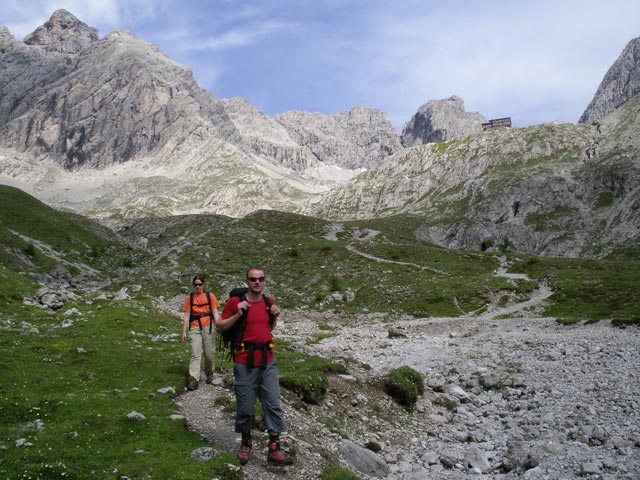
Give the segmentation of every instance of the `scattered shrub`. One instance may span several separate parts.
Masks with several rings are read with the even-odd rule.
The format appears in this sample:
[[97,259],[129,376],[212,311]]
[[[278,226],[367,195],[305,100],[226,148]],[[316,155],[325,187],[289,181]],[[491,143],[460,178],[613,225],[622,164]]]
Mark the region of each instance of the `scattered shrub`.
[[340,291],[341,290],[341,286],[340,281],[335,275],[331,275],[329,278],[329,290],[332,292]]
[[512,249],[513,245],[511,241],[508,237],[504,237],[503,240],[502,244],[500,246],[500,250],[502,253],[506,253],[510,251]]
[[33,258],[36,254],[36,252],[34,244],[31,242],[29,242],[27,246],[23,249],[23,253]]
[[396,401],[400,404],[409,408],[413,408],[419,396],[424,393],[424,383],[421,374],[408,366],[404,366],[390,370],[385,380],[385,388],[388,394]]
[[480,247],[481,249],[481,251],[485,251],[493,247],[494,246],[494,242],[493,239],[487,239],[483,240]]
[[320,480],[358,480],[361,478],[346,468],[337,466],[330,466],[321,472],[320,476]]
[[365,446],[365,448],[366,448],[376,453],[380,452],[382,449],[381,445],[380,444],[376,442],[371,440],[370,442],[369,440]]

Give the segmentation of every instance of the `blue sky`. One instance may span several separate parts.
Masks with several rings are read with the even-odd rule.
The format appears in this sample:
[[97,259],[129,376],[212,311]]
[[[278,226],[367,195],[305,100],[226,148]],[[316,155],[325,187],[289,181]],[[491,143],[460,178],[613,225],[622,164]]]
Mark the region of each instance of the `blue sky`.
[[555,121],[577,122],[605,74],[630,40],[640,36],[640,1],[630,0],[335,0],[0,0],[0,22],[19,40],[45,22],[57,8],[65,8],[87,24],[98,29],[100,37],[120,27],[161,48],[172,59],[191,68],[198,83],[219,98],[242,96],[268,116],[294,109],[331,114],[364,104],[385,111],[398,131],[427,100],[447,98],[455,94],[464,99],[466,110],[482,113],[487,119],[511,116],[515,127]]

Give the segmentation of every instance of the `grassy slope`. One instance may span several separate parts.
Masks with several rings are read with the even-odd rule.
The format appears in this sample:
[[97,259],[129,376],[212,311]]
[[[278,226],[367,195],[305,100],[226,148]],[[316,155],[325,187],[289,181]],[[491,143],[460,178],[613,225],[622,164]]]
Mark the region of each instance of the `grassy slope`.
[[[165,281],[174,288],[187,283],[190,274],[198,270],[210,274],[209,286],[215,292],[223,292],[241,281],[247,266],[256,264],[262,266],[269,276],[269,290],[284,308],[331,309],[348,312],[372,311],[387,312],[401,311],[421,316],[456,315],[484,307],[486,286],[509,289],[514,288],[507,282],[493,277],[492,272],[497,266],[496,258],[489,254],[454,252],[416,241],[411,232],[418,226],[418,219],[408,217],[366,223],[369,227],[381,232],[370,240],[357,240],[365,235],[362,222],[346,223],[336,242],[325,238],[329,223],[316,219],[271,211],[259,211],[243,219],[236,220],[211,216],[183,217],[181,221],[168,220],[169,227],[150,237],[150,246],[158,251],[171,247],[177,252],[172,261],[166,255],[156,267],[170,272]],[[325,303],[324,299],[335,291],[342,293],[349,290],[355,293],[355,301]],[[414,265],[380,262],[357,255],[348,250],[349,245],[363,252],[394,262],[406,262]],[[157,269],[139,273],[161,295],[163,286],[151,280],[158,276]],[[147,221],[129,228],[127,234],[148,232]]]
[[[348,313],[368,311],[411,314],[418,316],[456,316],[485,309],[488,292],[526,294],[536,287],[536,280],[549,280],[556,292],[551,298],[546,314],[571,322],[611,318],[623,323],[639,322],[638,254],[633,251],[618,252],[618,256],[603,260],[561,259],[520,256],[507,252],[465,252],[448,250],[416,240],[414,232],[422,224],[418,217],[400,216],[374,220],[345,222],[335,241],[325,238],[330,224],[322,220],[271,211],[259,211],[243,219],[209,216],[198,216],[153,220],[153,229],[147,220],[131,227],[128,234],[148,234],[151,247],[159,250],[172,248],[175,253],[171,260],[166,256],[150,270],[138,274],[155,294],[164,295],[168,287],[173,291],[187,283],[191,272],[200,271],[210,274],[209,287],[219,295],[241,282],[247,266],[256,264],[264,267],[269,277],[269,290],[284,308],[331,310]],[[511,281],[493,276],[499,253],[505,253],[514,263],[514,271],[529,273],[534,282]],[[349,290],[356,295],[352,302],[325,302],[325,298],[334,291],[342,293]],[[346,247],[389,261],[379,262],[353,253]],[[378,234],[367,239],[367,230],[376,230]],[[159,271],[169,272],[165,278]]]
[[[75,290],[78,299],[67,301],[63,309],[54,311],[23,304],[22,297],[32,297],[39,286],[28,273],[48,272],[52,265],[65,260],[102,269],[103,277],[112,276],[115,269],[134,264],[145,257],[87,219],[50,209],[21,191],[0,186],[0,383],[4,387],[0,399],[1,445],[5,447],[0,468],[1,478],[43,479],[48,478],[86,479],[90,476],[99,479],[117,478],[122,474],[134,478],[157,477],[183,479],[220,477],[234,479],[237,475],[225,464],[233,458],[226,454],[209,462],[194,462],[188,455],[193,449],[209,445],[197,435],[184,429],[184,421],[168,419],[175,409],[171,393],[161,395],[157,390],[166,387],[182,388],[188,352],[175,338],[167,335],[177,330],[175,318],[154,311],[148,300],[117,302],[96,300],[97,294]],[[56,250],[54,257],[17,236],[13,232],[44,242]],[[134,410],[146,416],[144,421],[129,420],[126,415]],[[16,441],[27,441],[27,446],[17,447]],[[75,308],[79,313],[68,313]]]

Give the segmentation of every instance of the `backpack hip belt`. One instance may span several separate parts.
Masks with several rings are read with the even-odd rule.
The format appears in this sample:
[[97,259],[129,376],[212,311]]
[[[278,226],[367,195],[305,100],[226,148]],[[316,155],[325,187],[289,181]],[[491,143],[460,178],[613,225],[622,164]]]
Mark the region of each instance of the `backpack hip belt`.
[[203,329],[202,325],[201,318],[206,317],[210,317],[210,325],[209,323],[210,329],[210,333],[212,332],[212,328],[213,320],[209,314],[194,314],[190,316],[189,326],[191,329],[191,325],[197,323],[198,327],[199,325],[199,330]]
[[248,352],[248,362],[247,366],[250,368],[254,368],[254,353],[257,349],[262,352],[260,367],[262,370],[266,369],[268,354],[271,351],[275,348],[275,342],[272,340],[266,343],[241,342],[234,348],[234,353],[239,354],[246,352]]

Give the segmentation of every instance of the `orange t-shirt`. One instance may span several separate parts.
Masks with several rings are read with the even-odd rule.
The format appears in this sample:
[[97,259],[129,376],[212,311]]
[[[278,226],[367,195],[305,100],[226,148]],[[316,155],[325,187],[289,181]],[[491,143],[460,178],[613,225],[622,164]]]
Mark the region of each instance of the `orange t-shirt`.
[[[191,313],[191,312],[196,315],[203,315],[200,319],[200,324],[197,319],[190,321],[189,328],[199,327],[201,325],[203,328],[210,325],[212,320],[209,314],[209,304],[205,292],[197,292],[193,294],[193,312],[192,312],[190,302],[190,295],[187,295],[184,302],[183,311],[185,313]],[[217,309],[220,305],[217,299],[213,293],[209,293],[211,301],[211,309]]]

